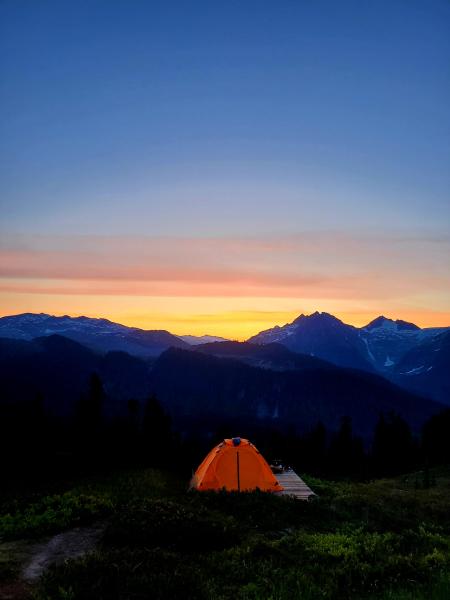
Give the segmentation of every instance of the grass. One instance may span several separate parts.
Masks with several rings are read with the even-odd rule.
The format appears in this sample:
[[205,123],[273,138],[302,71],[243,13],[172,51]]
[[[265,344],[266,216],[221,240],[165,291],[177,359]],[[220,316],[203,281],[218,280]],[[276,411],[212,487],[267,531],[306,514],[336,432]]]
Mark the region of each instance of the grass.
[[141,498],[158,497],[182,492],[183,488],[181,482],[167,474],[152,470],[117,473],[88,478],[76,484],[69,485],[70,489],[64,491],[64,484],[52,494],[46,494],[45,490],[29,492],[23,496],[10,494],[0,497],[0,540],[8,540],[39,537],[80,525],[88,524],[117,512],[132,499],[136,501]]
[[420,489],[417,475],[368,483],[330,482],[304,477],[320,496],[310,503],[261,493],[186,493],[185,482],[167,474],[151,470],[128,472],[84,481],[67,490],[33,499],[31,503],[3,504],[9,507],[9,517],[0,517],[4,535],[11,539],[24,536],[32,537],[100,519],[106,520],[108,525],[101,544],[95,553],[50,569],[33,591],[35,600],[138,600],[142,599],[269,600],[305,599],[441,600],[450,598],[450,468],[443,468],[432,473],[437,485],[429,489]]
[[46,496],[38,502],[28,506],[25,510],[0,516],[0,537],[6,540],[24,537],[38,537],[72,527],[88,523],[97,518],[101,518],[111,512],[112,504],[108,499],[92,495],[80,494],[71,491],[60,495]]

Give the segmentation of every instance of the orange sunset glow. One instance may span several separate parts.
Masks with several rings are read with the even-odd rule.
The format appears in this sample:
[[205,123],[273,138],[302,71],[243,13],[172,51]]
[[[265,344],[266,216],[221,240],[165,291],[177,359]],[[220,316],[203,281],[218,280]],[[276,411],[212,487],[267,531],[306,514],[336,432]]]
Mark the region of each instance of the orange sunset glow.
[[332,313],[346,323],[362,326],[380,314],[413,322],[422,327],[444,326],[450,323],[448,300],[450,291],[446,258],[450,245],[447,239],[372,234],[359,237],[351,234],[317,232],[281,237],[274,236],[200,239],[109,236],[44,236],[4,238],[0,248],[0,311],[2,315],[35,312],[103,317],[126,325],[149,329],[166,329],[176,334],[207,334],[242,340],[264,329],[290,322],[301,313],[308,314],[318,310]]

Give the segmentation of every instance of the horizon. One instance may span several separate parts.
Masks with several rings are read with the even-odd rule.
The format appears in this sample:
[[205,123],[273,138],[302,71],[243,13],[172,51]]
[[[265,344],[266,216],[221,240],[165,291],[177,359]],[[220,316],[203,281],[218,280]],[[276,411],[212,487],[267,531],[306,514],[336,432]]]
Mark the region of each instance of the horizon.
[[230,341],[245,342],[251,337],[267,329],[271,329],[277,326],[281,327],[289,324],[301,315],[308,316],[315,314],[328,314],[335,317],[344,323],[358,328],[362,328],[370,324],[374,320],[381,317],[388,319],[386,320],[409,322],[416,325],[421,329],[432,328],[443,328],[450,327],[448,324],[423,325],[409,321],[400,317],[391,317],[383,314],[379,314],[360,324],[356,323],[352,323],[338,315],[327,311],[316,311],[309,313],[300,312],[292,315],[287,322],[272,322],[269,326],[262,329],[254,330],[244,337],[231,336],[227,337],[223,335],[209,331],[204,331],[200,333],[201,329],[196,333],[181,330],[179,331],[165,327],[144,327],[136,324],[120,322],[106,317],[102,315],[69,314],[65,313],[57,314],[52,314],[44,312],[32,312],[18,313],[5,315],[1,314],[0,318],[7,317],[19,316],[28,314],[33,315],[43,315],[51,317],[87,318],[94,319],[104,319],[114,323],[128,327],[133,327],[144,330],[161,330],[166,331],[178,337],[189,336],[200,337],[204,336],[223,337]]
[[52,0],[32,4],[8,0],[0,4],[0,48],[2,56],[0,171],[0,314],[35,312],[99,315],[127,325],[236,338],[241,339],[319,308],[353,325],[362,325],[383,312],[425,327],[450,323],[450,170],[450,137],[450,87],[447,58],[450,54],[450,6],[441,0],[364,3],[352,0],[338,6],[335,2],[262,4],[156,3],[94,0],[88,3],[62,3]]

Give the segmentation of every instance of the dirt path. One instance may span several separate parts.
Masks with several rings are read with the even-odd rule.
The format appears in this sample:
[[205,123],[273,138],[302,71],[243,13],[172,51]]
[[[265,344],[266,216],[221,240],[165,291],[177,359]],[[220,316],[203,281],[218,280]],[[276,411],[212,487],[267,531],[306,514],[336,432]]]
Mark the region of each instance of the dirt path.
[[13,580],[0,582],[0,600],[17,600],[24,599],[29,597],[30,588],[49,566],[63,563],[65,560],[80,557],[94,549],[100,539],[105,527],[105,523],[98,523],[88,527],[80,527],[58,534],[39,543],[34,543],[22,540],[0,544],[0,558],[5,557],[21,565],[18,578]]
[[29,583],[35,582],[50,565],[63,563],[66,559],[70,559],[79,557],[94,549],[100,538],[104,529],[104,524],[97,524],[89,527],[80,527],[58,534],[45,543],[37,544],[34,548],[31,558],[25,565],[22,571],[22,578]]

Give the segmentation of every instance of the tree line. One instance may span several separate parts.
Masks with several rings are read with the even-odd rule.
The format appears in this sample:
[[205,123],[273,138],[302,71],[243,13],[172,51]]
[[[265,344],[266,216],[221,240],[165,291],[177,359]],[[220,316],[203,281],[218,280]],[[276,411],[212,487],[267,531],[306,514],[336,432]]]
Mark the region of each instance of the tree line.
[[171,419],[154,395],[143,402],[133,399],[128,400],[126,414],[115,418],[105,418],[105,402],[107,397],[99,376],[94,373],[90,378],[87,393],[77,402],[72,418],[63,420],[50,416],[45,409],[45,400],[39,393],[25,405],[20,406],[0,404],[0,466],[3,478],[52,477],[63,477],[75,471],[109,468],[150,466],[178,470],[187,476],[200,462],[211,447],[225,437],[241,436],[250,438],[269,461],[277,459],[303,473],[332,478],[366,479],[395,475],[450,462],[450,408],[428,419],[418,436],[413,435],[407,422],[396,413],[380,414],[369,446],[353,433],[351,418],[343,415],[338,431],[329,431],[320,421],[313,429],[300,435],[293,430],[279,430],[274,427],[258,427],[246,424],[241,426],[242,431],[236,431],[236,425],[222,424],[206,435],[185,431],[182,435],[174,429]]
[[[376,478],[393,476],[417,470],[428,471],[429,467],[450,463],[450,408],[428,419],[419,435],[413,435],[407,422],[396,413],[380,414],[369,444],[353,433],[351,419],[348,415],[342,417],[340,426],[337,432],[331,432],[320,422],[311,430],[302,436],[292,434],[284,435],[280,432],[273,432],[266,437],[259,440],[261,450],[269,455],[276,453],[281,462],[297,470],[321,477],[330,478],[365,480]],[[425,481],[424,485],[431,484]]]

